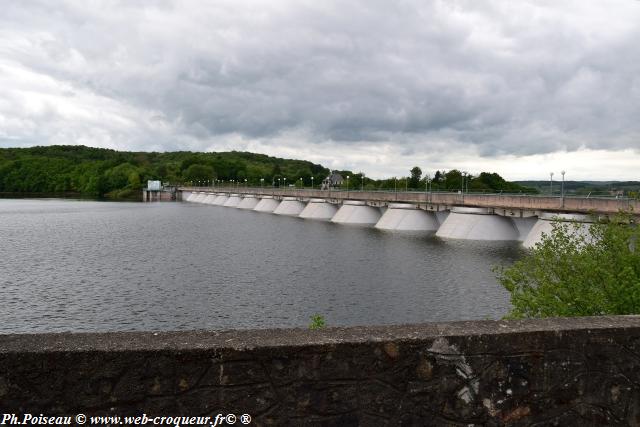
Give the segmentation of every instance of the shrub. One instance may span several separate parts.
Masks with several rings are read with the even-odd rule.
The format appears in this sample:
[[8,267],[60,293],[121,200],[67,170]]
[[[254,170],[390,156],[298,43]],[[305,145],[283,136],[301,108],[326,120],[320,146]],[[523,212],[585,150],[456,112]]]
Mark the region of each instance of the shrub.
[[556,221],[550,234],[543,237],[530,253],[510,267],[497,269],[499,282],[510,292],[512,309],[507,317],[512,318],[567,316],[582,316],[616,314],[640,314],[640,251],[636,248],[640,233],[630,213],[622,212],[609,221],[598,221],[590,225],[588,234],[579,232],[580,224]]
[[315,314],[311,316],[311,322],[309,326],[309,329],[314,330],[323,328],[327,325],[323,316],[319,314]]

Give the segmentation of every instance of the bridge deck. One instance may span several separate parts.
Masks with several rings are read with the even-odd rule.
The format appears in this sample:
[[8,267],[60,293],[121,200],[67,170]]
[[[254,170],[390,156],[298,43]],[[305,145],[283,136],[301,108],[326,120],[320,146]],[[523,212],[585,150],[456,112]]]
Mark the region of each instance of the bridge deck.
[[402,202],[439,205],[480,207],[536,211],[540,210],[561,212],[602,213],[615,213],[621,210],[632,211],[636,214],[640,212],[640,201],[626,198],[600,198],[545,196],[510,194],[476,194],[472,193],[424,192],[411,191],[407,192],[379,191],[327,190],[292,188],[264,188],[242,187],[238,188],[186,187],[180,187],[178,191],[200,191],[264,195],[269,195],[278,197],[319,198],[338,200],[360,200],[372,203],[385,204],[391,202]]

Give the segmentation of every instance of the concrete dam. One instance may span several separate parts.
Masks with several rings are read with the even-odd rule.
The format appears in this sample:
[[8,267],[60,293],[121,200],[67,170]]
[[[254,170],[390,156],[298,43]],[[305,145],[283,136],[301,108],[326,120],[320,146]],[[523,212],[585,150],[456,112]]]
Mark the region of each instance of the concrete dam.
[[215,205],[342,224],[369,227],[388,231],[433,233],[440,238],[470,240],[519,241],[529,249],[541,240],[543,233],[550,234],[554,220],[566,221],[577,224],[576,232],[586,234],[590,223],[597,217],[611,215],[623,210],[638,212],[640,207],[639,201],[626,199],[545,197],[525,195],[481,195],[460,193],[376,192],[293,189],[225,189],[181,188],[178,192],[178,199],[187,202]]

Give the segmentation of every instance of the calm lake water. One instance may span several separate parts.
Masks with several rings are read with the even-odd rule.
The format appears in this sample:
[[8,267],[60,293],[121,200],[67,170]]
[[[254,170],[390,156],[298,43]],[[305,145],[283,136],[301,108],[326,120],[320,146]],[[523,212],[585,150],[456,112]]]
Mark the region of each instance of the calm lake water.
[[185,203],[128,203],[43,199],[0,200],[0,333],[23,332],[213,329],[308,326],[311,314],[322,313],[330,326],[409,323],[469,319],[499,318],[509,309],[508,294],[496,282],[491,266],[510,263],[522,255],[520,244],[441,240],[433,236],[402,234],[215,206]]

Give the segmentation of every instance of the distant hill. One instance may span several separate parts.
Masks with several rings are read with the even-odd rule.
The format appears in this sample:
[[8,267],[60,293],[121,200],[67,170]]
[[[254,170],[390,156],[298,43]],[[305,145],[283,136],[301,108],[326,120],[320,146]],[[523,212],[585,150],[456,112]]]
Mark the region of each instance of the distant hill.
[[[636,197],[640,192],[640,181],[564,181],[564,187],[565,193],[570,195],[613,196],[629,196]],[[550,181],[515,181],[521,185],[538,189],[543,194],[550,194]],[[561,181],[553,180],[553,194],[559,194],[561,190]]]
[[330,173],[328,168],[306,161],[285,159],[246,152],[197,153],[193,152],[126,152],[82,146],[40,146],[28,148],[0,148],[0,192],[33,193],[76,193],[99,197],[105,196],[122,197],[140,190],[149,179],[166,182],[179,183],[209,184],[214,180],[241,182],[250,185],[261,185],[261,178],[267,186],[279,178],[283,181],[294,182],[302,178],[304,183],[310,183],[312,175],[318,184]]

